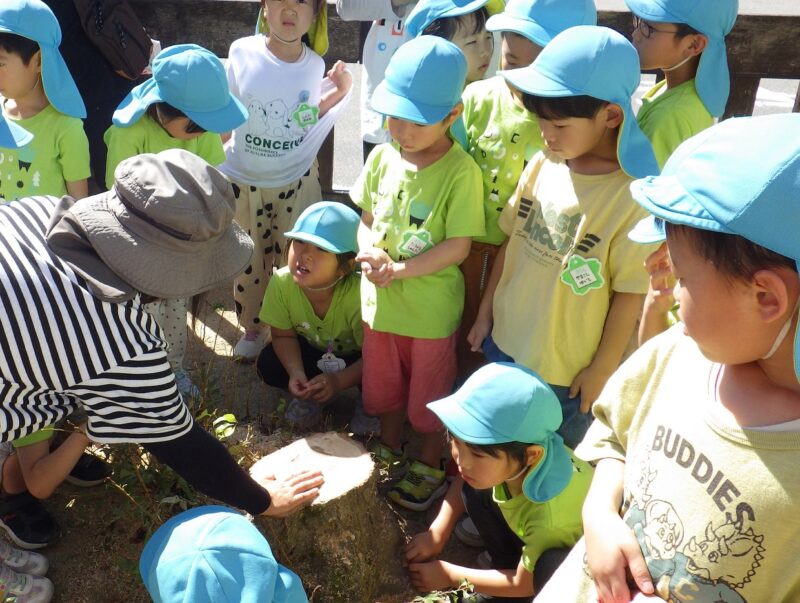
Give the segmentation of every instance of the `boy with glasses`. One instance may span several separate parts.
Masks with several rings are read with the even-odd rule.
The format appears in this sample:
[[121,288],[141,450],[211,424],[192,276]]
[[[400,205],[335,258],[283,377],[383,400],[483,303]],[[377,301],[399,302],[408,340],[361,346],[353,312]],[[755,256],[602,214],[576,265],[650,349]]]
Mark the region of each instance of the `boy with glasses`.
[[644,94],[637,118],[640,127],[650,140],[661,168],[674,149],[684,140],[712,125],[723,114],[728,97],[730,84],[725,45],[725,37],[733,28],[738,8],[738,0],[626,0],[627,5],[634,15],[632,41],[639,55],[642,71],[660,70],[665,78]]

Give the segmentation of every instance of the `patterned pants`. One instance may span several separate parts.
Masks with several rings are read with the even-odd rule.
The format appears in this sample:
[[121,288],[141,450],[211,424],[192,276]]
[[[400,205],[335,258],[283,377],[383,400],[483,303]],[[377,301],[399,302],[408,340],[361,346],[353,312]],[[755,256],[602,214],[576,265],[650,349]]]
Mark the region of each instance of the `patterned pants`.
[[152,315],[164,333],[164,337],[167,344],[167,358],[173,371],[182,368],[187,344],[187,299],[165,299],[145,305],[145,309]]
[[252,238],[255,245],[252,263],[234,281],[234,301],[240,324],[247,330],[257,329],[260,322],[258,317],[268,281],[274,269],[284,266],[286,241],[284,234],[292,228],[298,215],[309,206],[321,200],[322,196],[316,160],[312,167],[298,180],[281,188],[260,188],[234,182],[234,191],[236,198],[236,209],[235,220]]

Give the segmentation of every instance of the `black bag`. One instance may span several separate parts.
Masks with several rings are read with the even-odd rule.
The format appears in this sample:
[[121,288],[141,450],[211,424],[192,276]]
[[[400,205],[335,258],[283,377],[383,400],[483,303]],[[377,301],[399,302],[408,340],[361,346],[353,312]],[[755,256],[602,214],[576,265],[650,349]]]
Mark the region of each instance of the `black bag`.
[[83,29],[90,40],[119,75],[132,80],[138,79],[149,63],[152,43],[137,16],[126,0],[73,0]]

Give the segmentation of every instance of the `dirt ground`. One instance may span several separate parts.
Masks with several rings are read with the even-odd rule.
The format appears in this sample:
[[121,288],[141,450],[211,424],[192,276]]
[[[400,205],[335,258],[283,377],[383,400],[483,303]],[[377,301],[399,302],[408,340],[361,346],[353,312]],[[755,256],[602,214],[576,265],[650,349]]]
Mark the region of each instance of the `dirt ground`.
[[[46,504],[60,525],[60,535],[54,543],[41,551],[49,558],[51,567],[48,574],[56,588],[55,603],[134,603],[150,601],[138,575],[138,559],[149,533],[146,523],[131,501],[111,484],[90,488],[80,488],[64,484]],[[276,411],[287,394],[266,386],[258,380],[252,365],[233,363],[230,358],[231,349],[239,337],[230,296],[227,288],[209,292],[205,302],[205,309],[195,322],[195,334],[190,339],[186,365],[196,383],[207,396],[207,406],[215,408],[218,414],[233,413],[241,424],[250,423],[256,431],[268,433],[276,426]],[[397,565],[386,570],[383,593],[376,600],[386,603],[410,601],[414,594],[401,566],[401,549],[396,553]],[[425,529],[434,516],[438,505],[434,505],[427,513],[415,513],[393,508],[391,515],[397,522],[388,529],[398,529],[406,537]],[[442,557],[458,563],[472,565],[479,550],[465,546],[454,538]],[[349,417],[353,394],[349,392],[336,404],[326,427],[343,427]],[[384,483],[375,495],[382,497],[389,485]],[[315,596],[312,600],[325,601]]]

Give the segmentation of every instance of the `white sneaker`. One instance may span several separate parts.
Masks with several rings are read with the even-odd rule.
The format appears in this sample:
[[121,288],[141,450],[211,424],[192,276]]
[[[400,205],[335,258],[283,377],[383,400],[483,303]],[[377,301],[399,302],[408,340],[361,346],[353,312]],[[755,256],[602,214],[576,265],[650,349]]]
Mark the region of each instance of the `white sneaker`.
[[269,335],[269,330],[264,330],[253,339],[247,332],[242,336],[233,349],[232,356],[235,361],[246,362],[254,362],[265,345]]
[[455,535],[461,542],[469,546],[480,548],[484,546],[484,542],[473,521],[469,516],[465,516],[462,520],[458,522],[455,528]]
[[52,598],[54,589],[52,583],[48,578],[16,572],[4,564],[0,564],[0,601],[12,601],[16,603],[49,603]]
[[38,576],[44,576],[49,568],[49,564],[47,558],[40,554],[34,552],[18,549],[4,541],[0,541],[0,561],[7,566],[16,572]]

